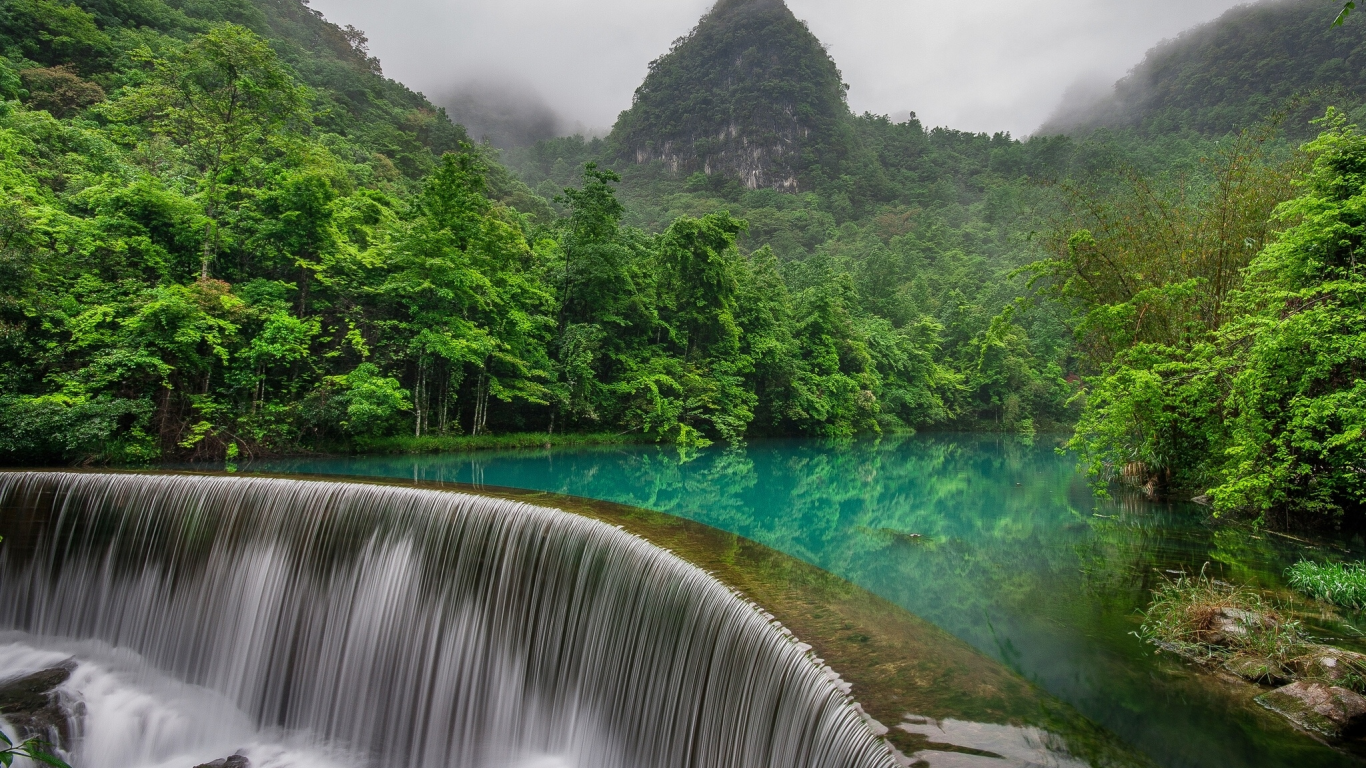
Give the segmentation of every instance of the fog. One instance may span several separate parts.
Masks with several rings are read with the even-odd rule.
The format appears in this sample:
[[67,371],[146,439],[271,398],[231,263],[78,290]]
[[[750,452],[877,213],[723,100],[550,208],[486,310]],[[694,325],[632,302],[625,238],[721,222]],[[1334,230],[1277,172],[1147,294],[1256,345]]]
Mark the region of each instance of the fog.
[[[967,130],[1029,134],[1054,112],[1066,93],[1091,95],[1124,75],[1153,45],[1240,3],[1235,0],[1020,0],[1002,3],[955,0],[788,0],[789,7],[826,43],[851,87],[849,99],[852,109],[902,117],[914,110],[925,123]],[[651,60],[666,52],[672,40],[686,34],[712,3],[706,0],[313,0],[313,5],[335,23],[359,27],[369,35],[371,53],[381,59],[386,73],[449,107],[456,116],[482,114],[480,129],[507,143],[512,132],[535,135],[583,130],[605,131],[627,107]]]

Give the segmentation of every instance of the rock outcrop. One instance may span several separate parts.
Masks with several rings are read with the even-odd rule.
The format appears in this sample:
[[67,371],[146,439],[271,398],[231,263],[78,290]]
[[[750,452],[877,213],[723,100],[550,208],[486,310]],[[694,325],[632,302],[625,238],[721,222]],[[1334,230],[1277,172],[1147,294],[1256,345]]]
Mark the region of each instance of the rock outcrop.
[[73,715],[63,703],[56,689],[68,680],[76,666],[74,660],[69,660],[60,665],[24,676],[0,682],[0,715],[17,730],[17,739],[40,738],[60,749],[69,744]]
[[662,162],[677,174],[723,174],[735,177],[748,189],[768,188],[786,192],[800,192],[807,169],[820,164],[827,176],[847,152],[849,111],[841,74],[817,38],[780,0],[720,0],[689,35],[677,41],[671,51],[651,64],[649,74],[635,94],[633,106],[621,115],[609,139],[626,162]]
[[1305,729],[1332,738],[1343,738],[1360,734],[1366,724],[1366,697],[1344,688],[1303,681],[1299,681],[1282,687],[1257,697],[1256,701],[1262,706],[1285,717]]
[[1301,677],[1336,685],[1350,675],[1361,675],[1366,668],[1366,655],[1353,652],[1330,646],[1316,646],[1312,652],[1295,660],[1294,665],[1295,671]]

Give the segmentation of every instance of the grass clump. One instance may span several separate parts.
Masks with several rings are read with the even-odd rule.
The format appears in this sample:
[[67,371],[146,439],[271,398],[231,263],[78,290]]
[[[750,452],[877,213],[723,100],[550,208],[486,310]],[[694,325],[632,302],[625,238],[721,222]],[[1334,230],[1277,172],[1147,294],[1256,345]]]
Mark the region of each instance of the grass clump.
[[1197,577],[1182,576],[1157,588],[1139,631],[1141,637],[1164,649],[1198,662],[1230,664],[1245,659],[1265,660],[1282,666],[1302,653],[1308,644],[1298,622],[1286,620],[1258,591],[1208,578],[1204,573]]
[[1366,567],[1359,563],[1348,564],[1336,563],[1318,563],[1304,560],[1297,563],[1287,571],[1288,582],[1291,587],[1315,599],[1358,610],[1366,609]]
[[1300,622],[1290,619],[1286,610],[1257,590],[1212,579],[1202,573],[1197,577],[1182,576],[1155,589],[1152,602],[1144,614],[1138,635],[1158,647],[1205,666],[1216,667],[1253,682],[1276,685],[1302,679],[1366,692],[1366,656],[1314,641],[1305,635]]

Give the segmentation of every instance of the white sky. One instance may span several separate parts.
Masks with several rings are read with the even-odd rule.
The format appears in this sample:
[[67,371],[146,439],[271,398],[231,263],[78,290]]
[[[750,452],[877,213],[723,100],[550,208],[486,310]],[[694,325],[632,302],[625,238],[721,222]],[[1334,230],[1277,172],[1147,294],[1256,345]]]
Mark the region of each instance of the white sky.
[[[1018,136],[1028,134],[1048,117],[1069,85],[1080,80],[1117,80],[1155,44],[1240,3],[1233,0],[854,0],[787,0],[794,13],[827,45],[851,87],[849,99],[854,110],[901,116],[913,109],[926,124],[978,131],[1008,130]],[[313,0],[312,5],[339,25],[353,24],[369,35],[371,53],[381,58],[386,74],[435,99],[471,80],[506,83],[515,91],[537,93],[569,123],[595,128],[609,128],[645,75],[648,62],[665,52],[672,40],[689,32],[713,0]]]

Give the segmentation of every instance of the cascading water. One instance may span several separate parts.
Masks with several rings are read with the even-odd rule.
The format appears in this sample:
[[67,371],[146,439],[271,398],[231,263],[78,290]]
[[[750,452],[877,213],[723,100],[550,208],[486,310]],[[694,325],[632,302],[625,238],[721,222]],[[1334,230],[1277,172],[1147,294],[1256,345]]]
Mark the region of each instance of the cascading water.
[[78,713],[71,755],[78,768],[194,765],[236,737],[257,765],[364,764],[379,766],[737,766],[892,766],[895,758],[850,703],[837,680],[792,637],[704,572],[634,536],[600,522],[525,504],[455,493],[348,483],[224,477],[62,473],[0,473],[0,630],[0,679],[74,656],[80,664],[62,689]]

